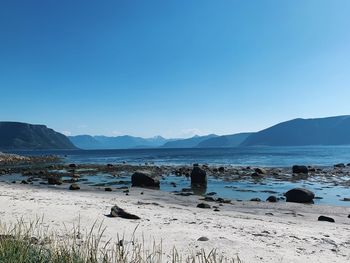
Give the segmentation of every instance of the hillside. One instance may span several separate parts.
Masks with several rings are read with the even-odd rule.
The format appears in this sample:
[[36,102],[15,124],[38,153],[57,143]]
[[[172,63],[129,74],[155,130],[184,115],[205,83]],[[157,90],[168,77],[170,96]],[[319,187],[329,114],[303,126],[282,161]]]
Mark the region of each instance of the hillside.
[[165,148],[191,148],[195,147],[200,143],[208,139],[213,138],[218,136],[214,134],[209,134],[211,135],[201,136],[196,136],[186,139],[182,139],[170,141],[166,143],[161,147]]
[[56,149],[77,149],[69,140],[66,136],[51,129],[50,129],[43,125],[34,125],[25,123],[15,122],[0,122],[0,150],[33,150]]
[[82,149],[119,149],[142,148],[152,148],[161,146],[168,141],[162,137],[158,136],[150,138],[144,138],[131,136],[127,135],[113,137],[103,136],[77,135],[79,136],[70,136],[69,138],[73,144]]
[[201,148],[211,148],[230,147],[237,147],[253,133],[239,133],[237,134],[220,136],[207,139],[199,143],[196,147]]
[[296,119],[285,122],[283,122],[253,134],[246,139],[240,146],[296,146],[319,145],[350,145],[350,116],[338,116],[336,117],[310,119]]

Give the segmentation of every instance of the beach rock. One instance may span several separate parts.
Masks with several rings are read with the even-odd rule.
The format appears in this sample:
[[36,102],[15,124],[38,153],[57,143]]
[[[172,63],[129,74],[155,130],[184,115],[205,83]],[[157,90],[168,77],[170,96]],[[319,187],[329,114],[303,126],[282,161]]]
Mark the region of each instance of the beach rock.
[[59,177],[49,177],[48,180],[48,184],[51,185],[61,185],[62,183],[62,179]]
[[68,167],[71,168],[76,168],[76,164],[72,163],[73,164],[69,164]]
[[293,173],[298,174],[308,174],[308,170],[307,166],[296,165],[295,164],[292,168]]
[[259,202],[261,202],[261,199],[259,198],[253,198],[251,199],[250,200],[250,201]]
[[251,177],[256,178],[261,178],[263,175],[264,174],[260,174],[256,172],[255,172],[251,174]]
[[269,196],[266,200],[266,201],[271,202],[277,202],[277,197],[272,195],[273,196]]
[[294,188],[285,193],[286,199],[287,202],[306,203],[312,203],[315,196],[315,194],[311,191],[307,189],[303,188]]
[[346,167],[344,163],[337,163],[339,164],[335,164],[334,167],[337,168],[345,168]]
[[107,188],[106,186],[105,191],[110,192],[112,192],[112,188],[108,187]]
[[343,201],[350,202],[350,198],[345,198],[341,199],[341,201]]
[[133,174],[131,179],[133,188],[134,187],[146,187],[159,188],[160,186],[160,184],[159,177],[151,174],[150,172],[146,171],[138,171]]
[[221,173],[225,172],[225,167],[220,167],[219,166],[218,171]]
[[199,185],[203,184],[207,184],[207,176],[205,171],[199,167],[198,166],[194,166],[191,173],[191,184],[195,184]]
[[203,236],[199,238],[198,237],[197,241],[204,241],[202,242],[206,241],[209,241],[209,238]]
[[203,203],[199,203],[197,206],[197,208],[208,209],[210,209],[211,208],[209,204]]
[[262,168],[255,168],[255,172],[258,174],[262,175],[267,174],[266,170]]
[[80,189],[79,185],[75,184],[71,184],[69,188],[69,190],[79,190]]
[[211,196],[207,196],[203,199],[206,201],[211,202],[215,202],[215,199]]
[[319,216],[318,219],[318,221],[322,221],[333,222],[334,224],[335,220],[333,218],[325,216]]
[[29,183],[25,180],[23,180],[22,179],[21,184],[27,184]]
[[116,205],[111,208],[111,213],[110,211],[109,217],[120,217],[126,219],[133,219],[137,220],[141,218],[140,217],[136,215],[126,212],[125,210],[121,208]]
[[350,214],[349,213],[348,218],[350,218]]

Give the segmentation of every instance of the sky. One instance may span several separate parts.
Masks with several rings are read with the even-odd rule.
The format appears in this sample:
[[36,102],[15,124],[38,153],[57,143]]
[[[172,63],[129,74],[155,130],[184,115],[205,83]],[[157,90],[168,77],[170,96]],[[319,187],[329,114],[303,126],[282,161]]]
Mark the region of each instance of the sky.
[[5,0],[0,2],[0,120],[42,124],[69,135],[85,134],[114,136],[127,134],[146,137],[161,135],[167,137],[189,137],[195,134],[203,135],[211,133],[222,134],[261,130],[279,122],[295,118],[312,118],[350,114],[350,1],[346,0],[273,0],[214,0],[106,0],[102,1],[82,0]]

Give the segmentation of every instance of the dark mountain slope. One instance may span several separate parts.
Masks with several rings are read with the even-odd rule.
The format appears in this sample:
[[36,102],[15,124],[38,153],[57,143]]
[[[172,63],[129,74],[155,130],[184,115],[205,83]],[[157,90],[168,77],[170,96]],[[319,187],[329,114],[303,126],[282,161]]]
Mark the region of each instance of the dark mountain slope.
[[243,142],[241,146],[256,146],[260,145],[273,146],[295,146],[318,145],[346,145],[350,144],[350,116],[339,116],[334,117],[311,119],[296,119],[281,123],[251,135]]
[[66,136],[51,129],[50,129],[43,125],[34,125],[25,123],[15,122],[0,122],[0,149],[5,150],[18,150],[61,149],[77,149],[69,140]]
[[210,138],[201,142],[196,146],[199,148],[211,148],[230,147],[236,147],[238,146],[249,137],[252,133],[240,133],[231,135],[226,135]]

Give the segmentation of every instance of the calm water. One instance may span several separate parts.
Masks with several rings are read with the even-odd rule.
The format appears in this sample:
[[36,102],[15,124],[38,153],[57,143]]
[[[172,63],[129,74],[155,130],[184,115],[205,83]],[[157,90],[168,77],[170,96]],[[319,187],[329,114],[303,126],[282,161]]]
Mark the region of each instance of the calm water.
[[134,164],[142,164],[146,162],[158,164],[176,164],[174,165],[197,163],[203,163],[221,165],[243,165],[275,167],[285,167],[297,164],[328,166],[341,162],[346,163],[350,163],[350,146],[317,146],[313,147],[257,147],[235,148],[196,149],[139,149],[117,150],[85,150],[63,151],[45,151],[19,152],[17,153],[31,155],[54,154],[65,156],[65,162],[88,163],[120,163],[124,161]]
[[[141,149],[119,150],[93,150],[29,152],[18,152],[22,154],[33,155],[54,154],[61,155],[67,163],[121,163],[125,161],[132,164],[145,164],[143,163],[186,165],[194,163],[218,165],[261,166],[272,167],[289,167],[295,164],[299,164],[323,166],[331,166],[337,163],[350,163],[350,146],[343,147],[263,147],[220,149]],[[233,182],[228,182],[210,177],[207,188],[198,194],[214,192],[220,197],[232,199],[249,200],[257,197],[263,200],[272,195],[283,198],[283,193],[294,187],[304,187],[313,191],[319,199],[314,200],[316,204],[350,206],[350,202],[340,201],[345,197],[350,197],[350,187],[334,184],[334,181],[328,181],[323,178],[310,177],[306,180],[288,181],[271,178],[256,180],[248,178]],[[100,174],[85,177],[79,184],[89,186],[99,186],[104,185],[113,187],[130,186],[130,173],[117,178],[109,174]],[[190,188],[190,182],[187,178],[170,175],[164,177],[161,181],[161,190],[169,192],[180,191],[184,188]],[[350,178],[345,177],[340,180],[348,181],[350,186]]]

